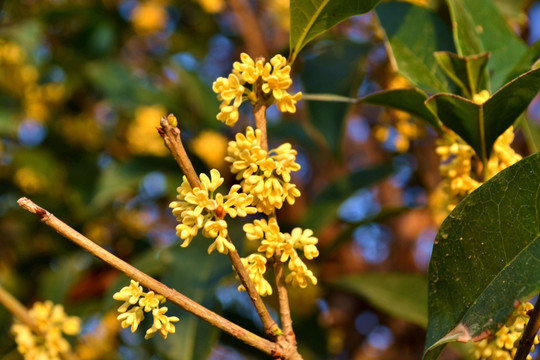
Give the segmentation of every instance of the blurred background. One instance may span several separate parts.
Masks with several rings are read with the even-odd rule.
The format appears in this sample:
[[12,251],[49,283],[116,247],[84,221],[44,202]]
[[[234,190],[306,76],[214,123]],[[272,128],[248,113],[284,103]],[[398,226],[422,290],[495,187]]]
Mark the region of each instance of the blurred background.
[[[100,245],[167,284],[251,330],[264,333],[246,294],[239,292],[228,258],[219,254],[207,255],[208,239],[199,238],[184,250],[175,234],[176,221],[167,205],[174,200],[183,175],[155,131],[160,118],[172,112],[177,116],[187,150],[198,173],[217,167],[230,185],[234,181],[223,159],[228,141],[252,122],[249,106],[243,107],[239,123],[232,130],[215,119],[220,105],[210,87],[217,77],[227,75],[242,51],[254,55],[288,54],[288,0],[235,0],[5,0],[0,2],[0,283],[27,306],[48,299],[64,305],[68,314],[83,317],[83,333],[71,344],[80,359],[261,359],[265,357],[170,304],[169,314],[181,317],[174,334],[145,341],[143,330],[134,334],[119,327],[113,293],[129,283],[127,278],[63,238],[17,206],[16,200],[25,195]],[[293,207],[287,205],[277,213],[283,233],[297,226],[313,229],[319,240],[320,257],[308,263],[319,279],[319,286],[290,290],[296,334],[304,359],[420,359],[423,351],[427,313],[426,273],[434,236],[446,212],[434,193],[440,180],[434,132],[404,112],[354,104],[300,101],[296,114],[282,114],[273,107],[268,110],[270,147],[291,141],[303,168],[292,177],[303,194]],[[328,93],[358,97],[380,90],[409,86],[390,63],[377,17],[373,12],[345,21],[304,48],[293,68],[295,90],[305,94]],[[540,39],[540,3],[526,0],[494,0],[510,27],[529,45]],[[0,307],[0,359],[20,359],[9,330],[13,317]],[[416,6],[430,7],[449,23],[444,1],[410,0]],[[238,247],[248,251],[240,221],[229,230]],[[513,146],[523,157],[531,152],[519,130]],[[265,43],[253,43],[247,34],[252,23],[259,26]],[[540,102],[537,98],[529,108],[529,118],[540,125]],[[444,352],[444,359],[466,358],[459,347]],[[276,306],[276,298],[268,297],[269,306]]]

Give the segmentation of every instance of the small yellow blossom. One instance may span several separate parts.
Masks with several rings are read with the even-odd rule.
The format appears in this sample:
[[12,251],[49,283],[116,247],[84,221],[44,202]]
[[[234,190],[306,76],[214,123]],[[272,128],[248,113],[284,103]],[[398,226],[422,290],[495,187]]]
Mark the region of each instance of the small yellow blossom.
[[286,60],[282,55],[276,55],[270,59],[270,62],[266,62],[262,59],[253,60],[249,55],[242,53],[240,57],[240,62],[234,62],[232,73],[227,78],[219,77],[213,84],[213,91],[217,94],[218,100],[222,101],[217,119],[230,126],[234,126],[239,117],[238,109],[244,100],[248,99],[253,103],[258,101],[257,97],[259,93],[258,89],[262,90],[262,95],[266,103],[270,105],[276,103],[279,110],[283,112],[295,112],[296,108],[295,104],[303,97],[301,92],[292,95],[287,92],[292,83],[290,76],[291,69]]
[[227,195],[215,193],[224,180],[217,169],[211,169],[209,178],[206,174],[200,174],[200,187],[191,188],[185,176],[180,187],[177,188],[177,201],[170,202],[173,214],[180,223],[176,228],[178,236],[184,240],[181,247],[187,247],[202,228],[202,236],[215,239],[208,249],[209,254],[216,248],[220,253],[226,254],[235,249],[233,244],[227,240],[228,232],[227,222],[223,220],[226,214],[233,218],[237,216],[243,217],[257,212],[256,208],[252,206],[253,196],[245,193],[239,193],[240,185],[233,185]]
[[486,102],[490,97],[490,95],[489,91],[485,90],[483,90],[473,96],[473,102],[475,102],[477,104],[482,104]]
[[[520,304],[513,312],[510,316],[505,325],[500,328],[493,336],[474,343],[470,352],[476,360],[512,360],[517,350],[517,345],[527,324],[530,316],[528,312],[533,309],[533,304],[526,302]],[[534,344],[539,343],[539,338],[537,334],[534,339]],[[530,360],[533,358],[529,354],[526,359]],[[533,345],[530,352],[534,352],[534,345]]]
[[172,322],[176,322],[180,319],[175,316],[169,317],[165,315],[168,309],[167,307],[159,307],[160,304],[165,302],[165,298],[161,295],[157,294],[152,291],[144,292],[138,282],[131,280],[130,285],[121,289],[121,290],[113,295],[113,298],[124,302],[118,309],[119,314],[117,318],[121,323],[122,328],[130,327],[132,332],[136,331],[139,325],[144,319],[144,313],[152,313],[153,319],[153,324],[151,328],[147,330],[145,337],[146,339],[150,338],[158,331],[163,338],[167,338],[168,333],[175,333],[175,328]]
[[229,142],[226,160],[231,163],[231,172],[236,174],[236,178],[241,181],[242,188],[244,193],[252,195],[254,199],[254,204],[259,212],[270,214],[276,209],[280,209],[286,200],[290,205],[294,203],[296,197],[300,197],[300,192],[294,184],[290,183],[291,179],[290,173],[300,170],[300,166],[296,161],[296,152],[288,142],[275,149],[268,151],[261,148],[261,131],[248,127],[245,134],[237,133],[235,141]]
[[36,334],[26,325],[16,320],[12,326],[10,331],[14,334],[18,351],[27,360],[41,359],[56,360],[60,360],[64,354],[70,351],[70,345],[62,334],[71,335],[77,335],[80,331],[80,318],[67,316],[62,305],[55,305],[50,301],[44,302],[36,302],[29,311],[29,316],[34,322],[40,334]]
[[447,136],[439,140],[436,150],[441,159],[440,172],[443,177],[443,181],[430,197],[430,205],[437,216],[438,222],[441,222],[446,216],[462,199],[496,174],[520,160],[521,156],[514,151],[510,146],[514,138],[514,132],[513,127],[510,127],[495,141],[492,152],[487,164],[486,178],[481,181],[473,170],[473,161],[480,162],[473,149],[462,140],[459,136],[452,132],[448,132]]
[[[267,261],[265,257],[259,254],[252,254],[245,258],[241,259],[251,280],[252,280],[255,286],[256,291],[262,296],[272,295],[272,288],[268,281],[264,278],[264,274],[266,271],[266,265]],[[245,287],[243,285],[239,285],[238,290],[241,291],[245,291]]]
[[[316,246],[318,239],[313,236],[313,231],[309,229],[303,230],[300,228],[296,228],[290,233],[281,233],[275,216],[268,219],[264,219],[256,220],[252,223],[245,224],[243,229],[246,234],[247,239],[251,241],[261,241],[257,250],[259,254],[252,254],[247,259],[243,259],[244,265],[250,269],[248,272],[256,285],[259,284],[258,291],[260,295],[267,294],[271,294],[271,290],[270,285],[265,282],[263,277],[264,271],[259,257],[252,257],[255,255],[262,257],[271,258],[276,254],[280,254],[277,260],[288,264],[288,268],[291,272],[286,276],[285,281],[293,285],[304,288],[310,283],[317,284],[317,280],[312,271],[308,269],[299,256],[297,250],[303,251],[304,255],[308,260],[318,256],[319,252]],[[243,286],[238,288],[242,290]]]

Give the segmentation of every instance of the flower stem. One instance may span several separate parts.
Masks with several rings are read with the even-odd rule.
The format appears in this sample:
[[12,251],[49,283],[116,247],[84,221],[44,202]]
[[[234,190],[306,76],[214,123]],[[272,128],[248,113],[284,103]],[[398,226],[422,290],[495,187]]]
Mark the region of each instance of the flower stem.
[[281,358],[282,350],[278,345],[253,333],[222,317],[155,279],[122,260],[73,229],[46,210],[40,207],[27,198],[22,198],[17,201],[21,207],[38,217],[44,223],[66,238],[78,245],[93,255],[99,258],[114,267],[142,285],[162,295],[168,300],[225,332],[253,347],[258,349],[267,354],[276,355]]
[[240,33],[245,42],[248,53],[254,57],[267,57],[268,53],[265,44],[264,36],[259,23],[252,9],[250,2],[246,0],[229,0],[228,2],[236,16]]
[[540,328],[540,295],[538,297],[533,310],[526,327],[524,331],[518,346],[514,360],[525,360],[529,354],[531,348],[534,343],[535,336]]
[[288,341],[296,345],[296,340],[292,325],[291,313],[290,312],[290,307],[288,299],[288,292],[286,287],[283,264],[280,260],[280,251],[277,251],[274,257],[274,264],[273,264],[277,289],[279,305],[280,317],[283,329],[283,332]]

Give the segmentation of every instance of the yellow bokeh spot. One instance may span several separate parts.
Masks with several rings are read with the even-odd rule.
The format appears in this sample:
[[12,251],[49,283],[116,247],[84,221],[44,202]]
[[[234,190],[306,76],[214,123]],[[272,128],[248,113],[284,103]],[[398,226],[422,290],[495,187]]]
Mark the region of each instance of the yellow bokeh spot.
[[136,108],[135,113],[135,118],[127,131],[126,137],[128,149],[135,155],[144,155],[165,156],[168,152],[168,151],[163,142],[156,129],[159,126],[161,118],[166,116],[165,108],[159,105],[152,106],[141,106]]
[[190,144],[191,151],[197,155],[209,168],[215,168],[220,170],[224,170],[226,166],[224,159],[227,153],[227,149],[228,139],[220,133],[213,131],[202,131]]
[[130,16],[135,31],[140,34],[152,34],[160,31],[164,29],[168,21],[168,14],[164,5],[156,1],[148,1],[139,4],[134,8]]

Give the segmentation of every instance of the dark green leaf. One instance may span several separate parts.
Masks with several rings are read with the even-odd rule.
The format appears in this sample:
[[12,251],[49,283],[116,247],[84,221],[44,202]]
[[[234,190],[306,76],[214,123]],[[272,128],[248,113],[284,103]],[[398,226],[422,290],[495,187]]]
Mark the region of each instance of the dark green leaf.
[[429,97],[421,90],[417,88],[410,88],[408,89],[400,89],[380,91],[359,99],[359,102],[364,103],[389,107],[408,112],[412,115],[416,116],[441,133],[442,129],[440,122],[434,114],[425,106],[425,102]]
[[522,115],[519,122],[519,126],[523,133],[525,137],[531,153],[540,152],[540,127],[537,123],[527,116]]
[[425,104],[438,116],[442,123],[454,131],[473,148],[481,159],[488,159],[495,141],[508,127],[512,125],[540,90],[540,68],[529,72],[508,83],[483,104],[477,104],[469,100],[453,94],[438,94],[431,97]]
[[449,52],[435,52],[435,58],[448,77],[454,81],[461,89],[465,97],[470,98],[482,90],[488,88],[487,81],[487,75],[485,71],[489,58],[489,53],[485,53],[463,57]]
[[442,349],[440,345],[458,339],[467,341],[485,330],[495,331],[498,324],[504,323],[513,308],[516,299],[525,300],[540,290],[540,261],[538,257],[540,250],[540,153],[536,153],[507,168],[472,193],[455,208],[443,223],[436,237],[429,269],[429,318],[425,359],[436,359]]
[[[504,85],[508,74],[525,53],[527,48],[524,42],[518,38],[514,32],[510,29],[507,23],[495,6],[492,0],[447,0],[449,5],[450,9],[457,7],[459,11],[465,13],[456,18],[453,18],[455,30],[456,46],[464,51],[462,55],[470,55],[477,54],[481,52],[490,52],[491,57],[488,66],[488,71],[491,76],[491,91],[494,91]],[[481,44],[481,48],[476,48],[470,44],[478,40]],[[455,22],[460,20],[460,24]]]
[[318,35],[326,31],[346,19],[353,16],[368,12],[375,7],[380,0],[290,0],[290,54],[289,59],[292,64],[302,48],[310,41]]
[[470,13],[467,10],[461,0],[447,0],[447,2],[451,15],[453,27],[453,35],[457,53],[461,56],[465,56],[479,54],[483,52],[483,46],[478,36],[480,29],[476,27]]
[[527,51],[523,56],[517,63],[507,76],[505,81],[508,82],[522,74],[532,69],[534,64],[540,57],[540,40],[539,40],[529,47]]
[[425,328],[427,324],[427,281],[424,275],[396,273],[372,273],[368,274],[349,275],[339,278],[330,284],[350,291],[362,297],[377,309],[390,315],[416,324]]
[[398,2],[381,3],[376,9],[376,13],[385,32],[391,49],[391,55],[395,60],[398,70],[411,84],[431,93],[449,91],[446,77],[439,68],[433,55],[435,51],[455,51],[450,30],[446,25],[437,15],[425,8],[417,7],[407,3]]
[[389,165],[380,165],[372,168],[362,169],[357,171],[343,178],[341,178],[327,185],[315,198],[308,210],[303,222],[305,227],[313,229],[315,232],[336,217],[337,211],[342,202],[344,201],[356,191],[374,184],[379,181],[390,175],[394,169]]
[[[367,44],[360,44],[347,41],[325,43],[316,54],[306,59],[301,77],[306,92],[313,94],[322,93],[331,93],[343,96],[355,95],[364,75],[361,65],[365,60],[371,46]],[[332,102],[310,101],[307,105],[310,118],[313,125],[324,137],[333,153],[337,154],[339,150],[339,143],[343,129],[345,117],[349,104],[341,102]]]

